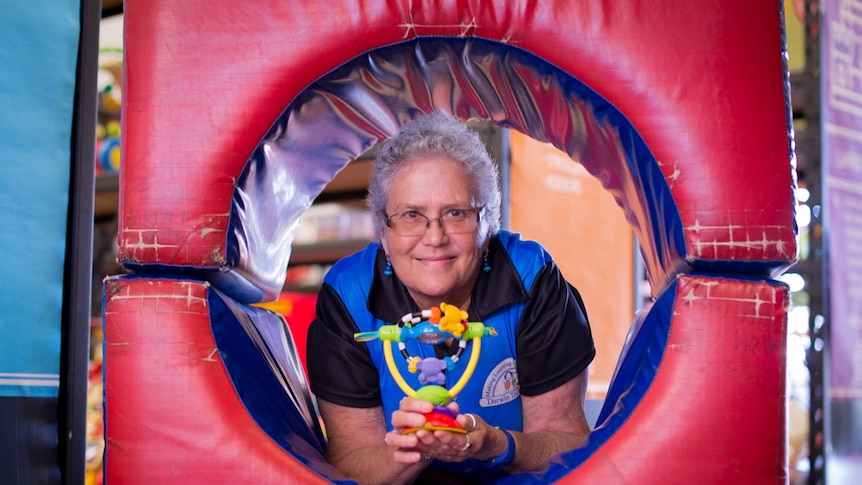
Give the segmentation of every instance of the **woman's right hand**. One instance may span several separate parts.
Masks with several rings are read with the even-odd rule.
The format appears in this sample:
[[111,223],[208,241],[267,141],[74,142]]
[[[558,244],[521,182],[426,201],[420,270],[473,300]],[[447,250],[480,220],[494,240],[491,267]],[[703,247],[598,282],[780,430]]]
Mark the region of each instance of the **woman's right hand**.
[[[435,443],[437,441],[432,432],[422,427],[426,424],[425,414],[433,412],[433,405],[427,401],[405,397],[399,404],[399,409],[392,413],[391,422],[393,430],[386,433],[384,440],[387,445],[393,448],[393,458],[396,462],[405,463],[414,463],[430,460],[436,448]],[[406,434],[402,432],[408,428],[419,428],[414,431]]]

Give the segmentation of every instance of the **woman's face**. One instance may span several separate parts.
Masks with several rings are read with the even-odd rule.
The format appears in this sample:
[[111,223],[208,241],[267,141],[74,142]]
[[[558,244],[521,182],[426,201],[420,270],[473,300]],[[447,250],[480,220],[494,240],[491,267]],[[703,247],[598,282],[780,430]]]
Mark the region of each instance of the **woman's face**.
[[[444,302],[466,309],[472,289],[479,272],[483,249],[477,236],[478,229],[462,234],[448,234],[435,219],[421,236],[400,236],[388,227],[384,227],[381,237],[381,242],[391,261],[394,272],[408,289],[415,302],[422,308],[429,308]],[[416,210],[431,219],[439,217],[445,211],[451,209],[472,209],[472,186],[466,170],[460,165],[443,155],[428,155],[407,162],[397,173],[390,188],[386,213],[390,215]]]

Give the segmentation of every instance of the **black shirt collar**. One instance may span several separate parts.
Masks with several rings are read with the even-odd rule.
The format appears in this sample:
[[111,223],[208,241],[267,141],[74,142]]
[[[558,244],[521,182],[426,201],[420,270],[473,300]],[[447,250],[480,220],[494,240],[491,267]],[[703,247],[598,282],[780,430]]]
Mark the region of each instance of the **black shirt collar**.
[[[489,272],[481,271],[474,287],[468,312],[471,320],[481,321],[496,310],[506,305],[527,300],[527,293],[519,276],[507,252],[498,239],[493,237],[489,245],[488,261],[491,268]],[[377,252],[372,283],[366,307],[375,317],[392,324],[399,322],[404,314],[420,310],[410,296],[407,289],[395,274],[385,275],[386,258],[381,246]]]

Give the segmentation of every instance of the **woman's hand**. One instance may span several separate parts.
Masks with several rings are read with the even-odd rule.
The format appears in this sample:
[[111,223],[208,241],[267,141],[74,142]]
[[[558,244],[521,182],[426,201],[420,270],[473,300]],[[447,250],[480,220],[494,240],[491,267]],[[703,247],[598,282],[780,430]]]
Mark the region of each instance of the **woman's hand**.
[[[386,444],[394,448],[393,460],[403,463],[415,463],[434,459],[450,462],[459,462],[471,457],[479,459],[490,458],[496,455],[487,445],[493,446],[497,441],[495,434],[496,430],[474,414],[458,414],[459,408],[456,402],[450,403],[447,407],[456,413],[456,421],[467,433],[463,433],[441,430],[430,430],[422,428],[426,424],[425,414],[433,412],[433,405],[425,401],[405,397],[401,402],[397,411],[392,413],[392,423],[394,431],[388,432],[385,437]],[[402,433],[405,428],[419,428],[407,434]]]
[[[422,459],[421,454],[415,454],[412,459],[395,461],[394,455],[402,451],[386,442],[394,435],[386,432],[387,425],[382,406],[371,408],[355,408],[338,405],[318,398],[319,409],[326,425],[328,442],[327,451],[327,459],[347,476],[358,479],[361,483],[369,485],[401,485],[413,483],[430,462]],[[420,421],[424,424],[424,416],[419,414]]]

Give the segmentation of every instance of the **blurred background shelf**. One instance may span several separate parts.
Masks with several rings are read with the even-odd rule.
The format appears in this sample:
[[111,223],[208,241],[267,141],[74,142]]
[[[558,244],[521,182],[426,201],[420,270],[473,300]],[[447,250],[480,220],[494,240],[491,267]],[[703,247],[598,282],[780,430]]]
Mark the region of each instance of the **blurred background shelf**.
[[97,176],[95,182],[94,217],[99,218],[116,215],[118,210],[119,192],[119,177],[117,173],[105,173]]
[[329,241],[311,244],[294,245],[292,251],[290,259],[290,265],[313,264],[333,264],[339,259],[360,250],[368,244],[369,239],[365,238],[357,238],[353,239]]

